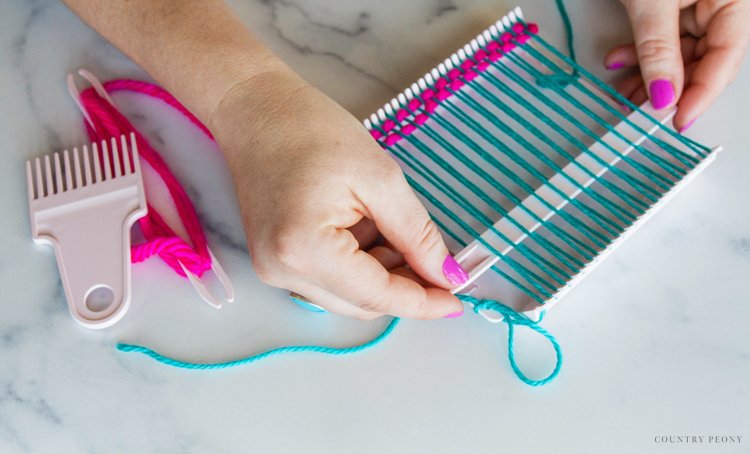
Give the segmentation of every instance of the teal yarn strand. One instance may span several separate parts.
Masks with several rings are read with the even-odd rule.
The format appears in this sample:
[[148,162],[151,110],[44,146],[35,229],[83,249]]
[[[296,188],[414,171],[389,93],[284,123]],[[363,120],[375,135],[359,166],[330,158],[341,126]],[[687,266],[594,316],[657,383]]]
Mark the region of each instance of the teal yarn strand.
[[[545,75],[536,79],[536,84],[543,88],[562,89],[566,87],[573,82],[579,77],[579,73],[577,67],[573,66],[571,74],[560,71],[550,75]],[[573,62],[577,61],[575,52],[574,39],[574,33],[571,20],[568,14],[563,0],[555,0],[556,6],[560,15],[565,31],[566,37],[566,41],[569,57]]]
[[[569,57],[572,61],[577,61],[575,52],[574,39],[574,33],[571,20],[567,12],[564,4],[564,0],[556,0],[556,5],[560,14],[565,29],[566,35],[567,45]],[[578,73],[576,69],[574,68],[573,76],[577,76]]]
[[[477,314],[481,311],[493,311],[501,315],[508,328],[508,359],[514,373],[521,381],[530,386],[542,386],[553,380],[559,373],[562,365],[563,357],[561,349],[555,337],[539,325],[540,321],[534,321],[526,316],[495,300],[480,299],[467,295],[460,294],[456,295],[461,301],[471,304],[473,311]],[[400,322],[401,318],[393,318],[379,335],[367,342],[351,347],[341,348],[312,345],[290,346],[276,348],[236,360],[216,363],[197,363],[178,360],[161,354],[149,348],[137,345],[121,343],[116,346],[118,350],[127,353],[141,353],[163,364],[178,368],[194,370],[213,370],[230,368],[250,364],[274,356],[286,353],[295,353],[308,352],[332,355],[344,355],[356,353],[375,347],[391,336],[395,328]],[[539,380],[529,379],[520,369],[515,359],[514,344],[514,330],[516,326],[526,326],[542,335],[549,340],[555,350],[556,362],[554,369],[546,378]]]
[[143,346],[121,343],[117,345],[118,351],[142,353],[164,364],[179,368],[200,370],[224,369],[252,363],[273,356],[285,353],[310,352],[332,355],[343,355],[355,353],[371,348],[379,344],[389,337],[399,322],[400,318],[393,318],[382,332],[378,336],[367,342],[353,347],[341,348],[311,345],[287,346],[273,349],[257,354],[251,355],[241,359],[216,363],[196,363],[178,360],[163,355],[153,350]]

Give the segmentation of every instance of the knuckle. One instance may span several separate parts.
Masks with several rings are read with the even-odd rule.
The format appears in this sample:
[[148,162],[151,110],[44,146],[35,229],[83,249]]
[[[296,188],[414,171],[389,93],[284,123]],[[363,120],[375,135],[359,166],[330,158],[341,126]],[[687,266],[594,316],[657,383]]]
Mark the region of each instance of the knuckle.
[[384,301],[380,298],[372,296],[363,299],[358,302],[358,307],[364,311],[371,313],[383,313],[387,311],[387,306]]
[[672,59],[676,52],[676,47],[670,40],[659,36],[653,36],[643,40],[638,46],[638,55],[642,64],[650,64],[664,62]]
[[304,250],[306,242],[304,238],[304,232],[296,227],[282,228],[270,238],[269,244],[270,252],[274,262],[278,264],[283,270],[288,271],[296,272],[304,270],[307,262],[307,255]]
[[435,317],[430,315],[431,311],[430,312],[428,306],[430,301],[426,298],[423,298],[416,306],[416,312],[414,318],[420,320],[427,320]]
[[358,320],[363,321],[372,321],[380,318],[384,315],[378,313],[372,312],[366,312],[362,311],[364,312],[357,312],[353,317]]
[[382,176],[384,180],[390,183],[398,183],[405,182],[402,169],[395,160],[389,158],[387,159],[383,159],[382,170]]
[[438,246],[442,243],[442,238],[434,222],[428,216],[426,218],[415,232],[415,238],[413,238],[413,242],[417,247],[418,249],[423,251],[430,250]]
[[272,267],[268,266],[267,262],[259,259],[253,258],[252,261],[256,276],[265,284],[276,287],[280,287],[282,286],[280,273],[276,272]]

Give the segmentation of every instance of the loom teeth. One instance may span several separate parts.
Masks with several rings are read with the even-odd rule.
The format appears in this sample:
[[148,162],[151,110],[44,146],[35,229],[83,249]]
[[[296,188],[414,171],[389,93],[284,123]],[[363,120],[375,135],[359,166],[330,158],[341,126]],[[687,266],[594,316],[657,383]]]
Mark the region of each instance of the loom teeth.
[[92,143],[90,148],[86,145],[48,154],[26,161],[27,191],[32,201],[65,195],[71,191],[119,179],[140,172],[135,136],[131,135],[129,144],[124,134],[118,139],[114,137],[110,139]]
[[80,164],[80,159],[78,147],[74,147],[73,152],[73,159],[72,157],[74,171],[72,177],[74,181],[74,185],[77,189],[83,185]]
[[83,157],[82,162],[83,160],[83,170],[84,182],[83,186],[87,186],[91,184],[93,180],[93,176],[91,170],[90,160],[89,155],[89,149],[88,145],[83,145],[82,149]]
[[461,58],[460,54],[471,55],[480,49],[480,43],[486,42],[499,37],[501,33],[510,28],[514,24],[523,19],[521,7],[515,7],[505,16],[481,32],[467,44],[458,49],[446,59],[433,68],[411,85],[411,90],[405,90],[390,100],[374,114],[370,116],[369,121],[363,120],[366,129],[372,131],[380,127],[387,118],[385,114],[390,109],[397,111],[407,107],[408,102],[418,96],[420,92],[435,84],[436,80],[446,75],[454,66],[458,67],[465,57]]
[[73,179],[74,169],[72,169],[70,162],[70,154],[67,148],[63,152],[63,165],[66,170],[65,175],[65,185],[67,190],[73,189]]

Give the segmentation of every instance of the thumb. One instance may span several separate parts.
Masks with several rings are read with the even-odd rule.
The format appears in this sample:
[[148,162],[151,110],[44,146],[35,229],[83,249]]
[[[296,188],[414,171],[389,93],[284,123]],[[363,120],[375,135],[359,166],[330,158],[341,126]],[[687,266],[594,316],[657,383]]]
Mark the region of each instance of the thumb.
[[361,198],[380,232],[403,256],[406,262],[415,273],[432,284],[444,288],[452,288],[464,284],[469,278],[468,274],[451,255],[435,223],[408,184],[400,169],[394,162],[394,172],[386,179],[390,182],[385,186],[382,180],[378,181],[377,188]]
[[641,72],[648,91],[652,106],[657,109],[662,109],[675,104],[683,87],[684,73],[680,46],[679,23],[679,0],[623,0],[632,25]]

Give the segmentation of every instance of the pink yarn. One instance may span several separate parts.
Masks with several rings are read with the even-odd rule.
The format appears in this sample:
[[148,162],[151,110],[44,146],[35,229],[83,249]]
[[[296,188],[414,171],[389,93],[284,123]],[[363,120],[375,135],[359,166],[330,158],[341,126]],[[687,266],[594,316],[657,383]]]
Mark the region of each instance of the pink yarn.
[[395,129],[396,124],[394,121],[390,120],[386,120],[383,124],[383,130],[386,132],[391,131],[394,127]]
[[405,124],[401,129],[401,133],[405,135],[409,135],[413,133],[416,129],[416,126],[412,124]]
[[[373,138],[386,148],[394,145],[406,136],[413,134],[418,127],[424,124],[437,109],[439,105],[461,89],[465,84],[477,78],[480,72],[486,71],[492,63],[501,59],[503,55],[513,51],[518,45],[524,45],[531,39],[531,35],[537,34],[539,30],[538,24],[530,23],[526,25],[519,22],[510,27],[513,32],[505,32],[495,39],[487,42],[484,48],[478,49],[468,58],[446,72],[444,76],[436,78],[430,87],[426,87],[419,92],[413,93],[414,97],[408,103],[406,109],[402,108],[397,111],[392,119],[385,120],[381,126],[374,125],[370,131]],[[409,112],[415,115],[413,120],[409,120]]]
[[[442,89],[435,94],[435,99],[436,99],[441,102],[451,96],[451,93],[446,90]],[[443,80],[445,79],[440,79]]]
[[[139,220],[139,225],[147,242],[131,247],[132,263],[138,263],[156,254],[180,275],[185,276],[180,263],[193,273],[200,276],[212,266],[205,236],[194,207],[184,190],[165,162],[149,143],[118,110],[92,88],[88,88],[81,93],[80,99],[95,128],[86,123],[87,132],[91,140],[95,142],[134,132],[140,156],[155,170],[164,183],[175,206],[189,238],[189,243],[179,237],[163,219],[156,209],[149,205],[147,215]],[[132,80],[115,80],[103,84],[105,90],[109,93],[120,91],[129,91],[144,94],[161,100],[181,113],[213,140],[210,131],[169,93],[154,84]]]

